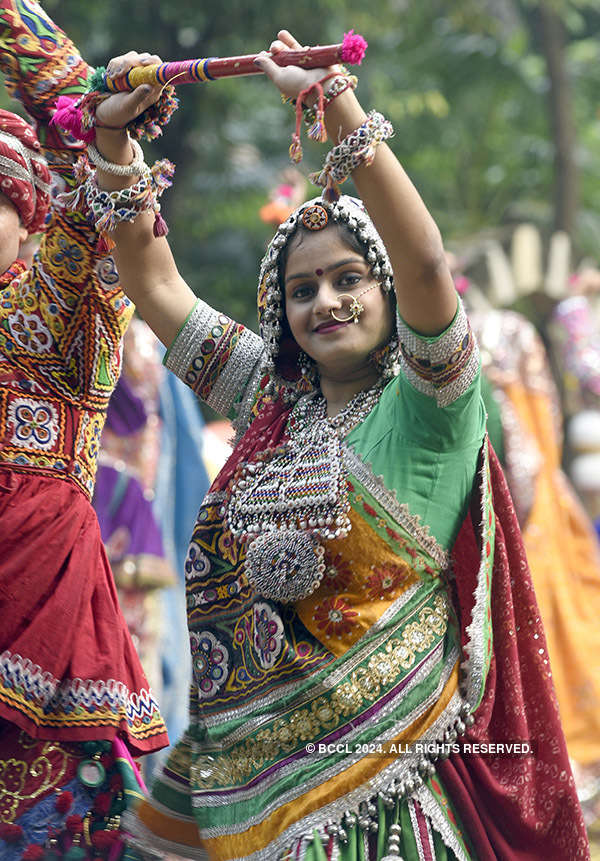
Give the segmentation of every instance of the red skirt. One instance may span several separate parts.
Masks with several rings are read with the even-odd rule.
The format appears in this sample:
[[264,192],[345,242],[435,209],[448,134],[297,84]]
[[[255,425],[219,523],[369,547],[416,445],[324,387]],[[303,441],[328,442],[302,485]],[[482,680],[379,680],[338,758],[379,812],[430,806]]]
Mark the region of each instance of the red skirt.
[[29,472],[25,474],[0,464],[0,717],[17,725],[34,738],[67,741],[111,739],[118,733],[135,755],[159,749],[169,744],[165,727],[121,613],[110,567],[102,544],[97,517],[87,497],[71,482]]

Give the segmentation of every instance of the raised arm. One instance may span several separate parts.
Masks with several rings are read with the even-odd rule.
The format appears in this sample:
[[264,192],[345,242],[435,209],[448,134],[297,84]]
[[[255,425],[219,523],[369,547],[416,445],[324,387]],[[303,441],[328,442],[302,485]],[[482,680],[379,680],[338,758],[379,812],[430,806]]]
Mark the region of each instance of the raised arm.
[[4,73],[7,90],[22,103],[30,117],[35,121],[37,135],[54,170],[64,164],[61,174],[68,181],[72,175],[71,162],[86,148],[83,143],[61,133],[57,127],[49,125],[59,96],[76,97],[85,92],[91,70],[69,38],[46,14],[38,4],[25,3],[21,0],[0,0],[0,69]]
[[[356,167],[352,174],[364,202],[386,245],[393,267],[400,314],[409,326],[426,335],[436,335],[448,326],[456,313],[457,299],[452,279],[446,263],[439,230],[411,182],[387,145],[381,144],[371,164]],[[125,290],[135,302],[140,312],[163,342],[169,345],[196,301],[194,295],[179,274],[166,240],[152,236],[152,213],[145,213],[131,223],[119,224],[112,235],[116,243],[114,254]],[[364,123],[367,116],[349,88],[328,105],[324,116],[329,136],[335,143]],[[134,93],[114,95],[99,106],[97,116],[102,126],[125,126],[133,116],[157,96],[149,87],[139,87]],[[328,74],[330,70],[306,70],[295,67],[278,67],[265,53],[256,61],[283,94],[292,98]],[[133,156],[125,131],[97,128],[97,144],[106,159],[123,165],[131,163]],[[130,53],[109,63],[110,76],[121,75],[134,65],[157,63],[160,58]],[[117,190],[136,181],[98,169],[98,184],[106,190]],[[281,31],[271,48],[274,53],[299,46],[287,31]]]
[[[413,329],[427,335],[438,334],[447,327],[455,315],[457,302],[453,281],[445,260],[443,245],[438,228],[412,183],[387,144],[383,143],[377,147],[375,158],[369,166],[361,165],[353,170],[352,177],[363,201],[387,249],[392,265],[400,315]],[[335,145],[364,122],[367,116],[349,87],[325,108],[325,122],[329,138]],[[324,76],[324,70],[302,70],[296,67],[280,67],[265,54],[256,61],[285,96],[295,99],[301,91]],[[272,53],[301,47],[288,31],[282,30],[271,47]]]
[[[179,273],[165,237],[155,236],[153,231],[154,217],[152,212],[142,212],[132,223],[119,223],[111,235],[115,243],[113,254],[124,290],[137,306],[139,312],[165,346],[169,347],[197,301],[195,295]],[[97,111],[97,120],[105,127],[96,127],[96,147],[108,162],[125,165],[131,164],[134,155],[125,127],[135,117],[157,100],[160,90],[143,84],[133,92],[114,95],[101,104]],[[115,76],[134,66],[160,62],[155,55],[131,53],[110,61],[107,71]],[[99,187],[108,190],[118,190],[134,184],[139,176],[123,177],[98,167],[97,180]]]
[[[123,297],[112,260],[97,249],[98,236],[92,226],[71,204],[67,196],[53,198],[50,215],[45,222],[40,218],[27,227],[31,233],[45,230],[32,266],[22,277],[18,285],[11,285],[12,299],[6,301],[0,315],[14,335],[19,322],[11,316],[11,301],[20,314],[26,314],[28,332],[43,332],[44,349],[54,355],[48,375],[70,399],[89,400],[100,406],[105,404],[119,371],[119,341],[133,312],[130,302]],[[90,69],[67,36],[55,25],[38,4],[15,0],[0,0],[0,69],[5,73],[7,90],[22,102],[29,115],[33,118],[51,172],[54,189],[61,192],[77,185],[73,162],[85,152],[85,144],[50,124],[59,96],[75,98],[85,92]],[[19,348],[25,355],[35,342],[33,335],[22,333],[19,339]],[[98,357],[98,367],[87,361],[91,356]]]
[[[125,222],[117,220],[116,229],[107,228],[108,238],[116,243],[113,252],[125,290],[135,302],[140,313],[169,350],[165,363],[217,412],[239,419],[242,400],[245,415],[249,396],[251,401],[258,385],[263,342],[259,336],[199,300],[180,276],[165,237],[158,235],[164,227],[156,216],[155,205],[143,188],[156,190],[148,169],[139,162],[140,154],[123,129],[155,100],[158,92],[148,87],[139,87],[134,93],[113,95],[97,108],[96,150],[90,150],[91,158],[97,165],[96,178],[91,177],[87,187],[95,193],[102,189],[105,203],[107,192],[115,192],[114,203],[121,199]],[[117,74],[135,65],[160,61],[156,56],[131,54],[110,62],[110,73]],[[134,215],[134,221],[126,221],[129,213]]]

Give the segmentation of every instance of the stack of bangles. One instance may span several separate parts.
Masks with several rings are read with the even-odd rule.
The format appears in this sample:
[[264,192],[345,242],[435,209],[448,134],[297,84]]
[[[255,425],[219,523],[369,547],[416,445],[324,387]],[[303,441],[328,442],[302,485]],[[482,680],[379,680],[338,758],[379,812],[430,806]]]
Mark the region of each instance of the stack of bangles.
[[323,197],[333,202],[340,197],[339,185],[347,179],[354,169],[360,165],[369,166],[373,161],[376,149],[382,142],[393,136],[394,132],[392,125],[382,114],[375,111],[371,111],[364,122],[356,129],[351,132],[336,146],[328,153],[321,171],[310,175],[309,179],[315,184],[324,188]]
[[107,191],[98,186],[96,172],[84,164],[83,170],[86,177],[80,189],[76,192],[78,200],[84,199],[99,239],[97,251],[108,253],[115,246],[109,235],[119,222],[132,222],[142,212],[152,210],[155,215],[153,231],[155,236],[167,236],[168,228],[161,215],[159,199],[165,189],[171,186],[174,172],[174,165],[166,159],[155,162],[151,168],[145,164],[142,150],[137,141],[130,139],[134,155],[132,162],[128,165],[116,164],[106,160],[93,144],[88,144],[88,157],[90,162],[106,173],[121,177],[139,177],[133,185],[114,191]]
[[[371,164],[375,156],[375,150],[380,144],[394,135],[392,124],[376,111],[371,111],[364,122],[347,136],[329,152],[321,171],[311,174],[309,178],[314,184],[324,187],[323,197],[334,202],[340,196],[339,185],[346,180],[353,170],[361,164],[367,166]],[[349,89],[355,89],[357,85],[357,77],[349,75],[342,67],[341,71],[331,73],[301,92],[295,101],[296,117],[296,127],[290,148],[290,158],[295,162],[302,160],[302,149],[300,141],[300,129],[302,112],[311,139],[324,142],[327,138],[324,120],[324,111],[333,100]],[[317,91],[317,100],[312,107],[307,107],[304,101],[312,91]]]

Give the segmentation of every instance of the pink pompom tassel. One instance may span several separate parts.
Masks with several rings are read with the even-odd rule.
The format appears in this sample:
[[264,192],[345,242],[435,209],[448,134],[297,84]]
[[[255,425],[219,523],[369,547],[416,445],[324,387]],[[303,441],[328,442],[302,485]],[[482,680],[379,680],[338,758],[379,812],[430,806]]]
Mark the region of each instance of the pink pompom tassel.
[[82,126],[82,110],[76,105],[76,100],[65,96],[60,96],[56,103],[56,110],[50,122],[51,125],[55,125],[70,133],[73,137],[86,143],[92,143],[95,139],[95,129],[84,130]]
[[155,219],[153,227],[153,233],[155,237],[167,236],[169,232],[168,226],[165,220],[162,216],[160,212],[156,212]]
[[368,44],[364,38],[359,34],[355,34],[353,29],[344,34],[344,38],[342,44],[342,53],[341,51],[342,62],[350,64],[356,64],[360,65],[365,54]]

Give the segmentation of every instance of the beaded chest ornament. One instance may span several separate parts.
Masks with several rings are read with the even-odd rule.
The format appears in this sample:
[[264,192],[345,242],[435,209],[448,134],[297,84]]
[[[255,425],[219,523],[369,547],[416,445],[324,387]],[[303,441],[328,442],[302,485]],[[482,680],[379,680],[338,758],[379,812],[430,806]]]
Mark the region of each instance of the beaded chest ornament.
[[319,586],[325,570],[323,540],[345,537],[350,529],[348,493],[342,460],[341,443],[345,436],[368,415],[379,399],[383,383],[381,379],[370,389],[359,392],[339,414],[330,418],[326,416],[326,402],[322,395],[312,392],[302,397],[293,408],[288,424],[289,440],[276,448],[261,452],[255,461],[240,465],[234,476],[227,512],[228,525],[233,535],[247,545],[245,569],[250,585],[264,597],[283,602],[293,602],[308,596]]

